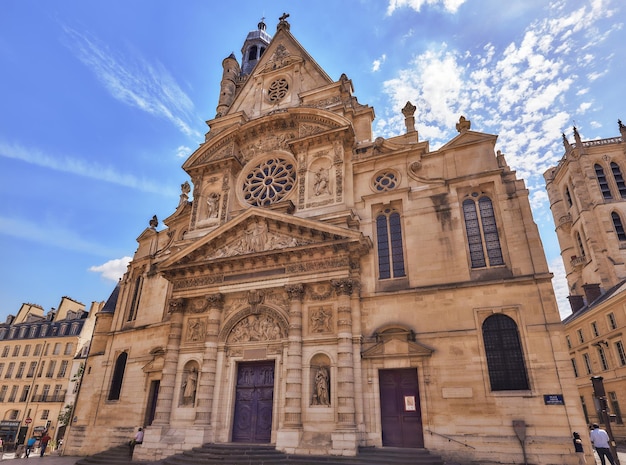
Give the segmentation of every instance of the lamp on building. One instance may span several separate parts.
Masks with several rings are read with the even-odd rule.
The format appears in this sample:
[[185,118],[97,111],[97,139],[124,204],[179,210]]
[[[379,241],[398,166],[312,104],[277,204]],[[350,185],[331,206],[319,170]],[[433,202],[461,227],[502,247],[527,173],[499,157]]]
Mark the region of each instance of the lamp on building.
[[601,346],[607,347],[607,349],[609,345],[607,341],[602,340],[592,344],[594,346],[601,348]]

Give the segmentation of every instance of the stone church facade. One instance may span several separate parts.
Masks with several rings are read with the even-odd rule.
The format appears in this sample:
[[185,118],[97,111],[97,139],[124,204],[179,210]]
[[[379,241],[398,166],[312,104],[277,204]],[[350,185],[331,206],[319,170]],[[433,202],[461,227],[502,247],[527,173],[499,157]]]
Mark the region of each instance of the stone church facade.
[[574,464],[570,433],[585,429],[547,264],[524,184],[507,165],[503,154],[495,152],[496,136],[473,131],[465,117],[456,125],[459,134],[435,152],[419,139],[410,102],[403,109],[407,132],[387,139],[372,137],[373,108],[358,102],[346,74],[334,82],[295,39],[284,14],[272,39],[262,23],[245,40],[241,65],[233,54],[224,60],[217,113],[202,144],[183,165],[191,180],[181,186],[180,204],[160,229],[156,216],[138,239],[139,246],[124,277],[100,312],[65,453],[93,453],[127,441],[140,425],[146,428],[144,443],[135,449],[136,459],[155,459],[206,443],[268,443],[285,452],[303,454],[356,455],[360,446],[427,448],[450,460],[507,463]]

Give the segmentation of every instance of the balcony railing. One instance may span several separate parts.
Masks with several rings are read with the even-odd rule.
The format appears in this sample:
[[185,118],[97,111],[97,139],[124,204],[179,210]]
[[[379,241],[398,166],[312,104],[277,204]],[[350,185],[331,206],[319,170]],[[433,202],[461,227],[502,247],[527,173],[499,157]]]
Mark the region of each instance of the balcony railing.
[[572,256],[571,259],[570,263],[573,268],[576,268],[584,266],[587,262],[586,256]]
[[31,402],[64,402],[65,396],[66,391],[63,391],[57,394],[41,394],[32,396]]

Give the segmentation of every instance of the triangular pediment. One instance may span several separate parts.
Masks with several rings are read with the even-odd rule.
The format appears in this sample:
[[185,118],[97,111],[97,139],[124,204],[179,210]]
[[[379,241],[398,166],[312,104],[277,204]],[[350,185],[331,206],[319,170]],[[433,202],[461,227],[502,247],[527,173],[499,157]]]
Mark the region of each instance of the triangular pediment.
[[406,357],[416,356],[417,357],[422,357],[431,356],[434,350],[419,343],[406,340],[392,339],[380,342],[362,352],[362,358],[383,358]]
[[461,148],[466,146],[487,143],[493,147],[496,144],[497,136],[495,135],[468,130],[461,133],[444,145],[438,150],[443,151],[451,149]]
[[[279,28],[270,43],[243,86],[238,92],[227,114],[242,112],[248,115],[256,115],[260,103],[270,103],[273,105],[266,106],[267,110],[296,106],[300,104],[297,94],[326,86],[334,82],[287,29],[289,28]],[[288,94],[292,94],[290,98],[272,100],[272,83],[283,87],[278,91]],[[260,83],[263,87],[263,93],[259,88]],[[259,98],[265,99],[259,103]]]
[[347,250],[359,249],[364,253],[371,248],[371,241],[360,232],[261,208],[251,208],[243,214],[175,253],[160,265],[160,270],[189,269],[196,266],[205,267],[212,264],[221,265],[228,261],[247,261],[254,257],[266,257],[278,254],[283,255],[290,252],[312,254],[315,249],[332,247]]

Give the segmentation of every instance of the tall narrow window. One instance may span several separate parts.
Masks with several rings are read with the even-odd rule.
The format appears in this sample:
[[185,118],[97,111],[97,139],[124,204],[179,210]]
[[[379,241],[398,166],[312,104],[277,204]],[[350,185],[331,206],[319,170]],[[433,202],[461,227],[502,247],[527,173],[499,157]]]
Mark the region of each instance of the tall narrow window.
[[595,164],[594,167],[600,190],[602,194],[604,199],[611,199],[612,195],[610,189],[604,170],[599,164]]
[[584,353],[583,355],[583,359],[585,364],[585,367],[587,374],[592,374],[592,372],[593,372],[591,363],[590,358],[588,353]]
[[609,369],[608,362],[604,349],[600,346],[598,348],[598,355],[603,372]]
[[405,270],[404,259],[402,235],[401,220],[399,213],[391,209],[386,209],[376,217],[379,270],[379,279],[385,279],[402,277],[406,276]]
[[486,355],[492,391],[511,390],[529,390],[529,385],[522,348],[519,336],[517,325],[513,319],[505,315],[496,314],[489,317],[483,322],[482,329]]
[[580,396],[581,403],[583,411],[585,418],[585,422],[588,424],[590,424],[590,422],[587,407],[583,396]]
[[257,50],[258,50],[256,45],[253,45],[249,50],[248,60],[256,60],[257,58]]
[[586,257],[585,250],[582,239],[580,233],[577,232],[576,235],[576,239],[578,246],[580,257]]
[[112,379],[109,393],[108,400],[119,400],[126,364],[128,355],[126,352],[122,352],[118,357],[116,361]]
[[599,335],[599,331],[597,325],[597,321],[596,323],[595,321],[591,323],[591,326],[593,337],[598,337]]
[[28,394],[30,390],[30,385],[25,385],[23,388],[22,393],[20,397],[20,402],[26,402],[28,398]]
[[617,323],[615,317],[613,313],[610,313],[606,315],[609,323],[609,327],[613,330],[617,328]]
[[611,410],[615,416],[616,423],[619,424],[623,424],[623,421],[619,404],[616,392],[609,392],[609,397],[611,405]]
[[575,377],[578,377],[579,375],[577,367],[576,361],[573,357],[571,360],[571,361],[574,372]]
[[[463,203],[463,211],[470,254],[471,264],[471,268],[482,268],[488,266],[495,266],[504,264],[499,238],[493,206],[490,197],[483,196],[477,202],[473,199],[466,199]],[[479,194],[471,194],[476,197]]]
[[621,170],[618,164],[614,162],[611,162],[610,167],[617,187],[620,195],[622,198],[626,198],[626,184],[622,175]]
[[0,402],[4,402],[8,390],[8,386],[6,385],[2,385],[2,386],[0,389]]
[[129,312],[127,321],[131,321],[135,320],[137,316],[137,312],[141,295],[141,291],[143,279],[142,275],[136,278],[135,285],[133,295]]
[[569,335],[566,335],[566,341],[568,349],[571,349],[572,347],[572,345],[571,340]]
[[620,364],[620,366],[625,366],[626,364],[626,351],[625,351],[623,343],[619,341],[615,343],[616,352],[617,351]]
[[622,223],[620,215],[616,212],[612,212],[611,215],[615,231],[619,241],[626,241],[626,233],[624,230],[623,223]]
[[570,191],[568,186],[566,186],[565,189],[565,199],[568,209],[572,207],[572,205],[573,205],[571,196]]

